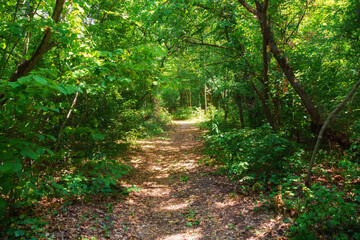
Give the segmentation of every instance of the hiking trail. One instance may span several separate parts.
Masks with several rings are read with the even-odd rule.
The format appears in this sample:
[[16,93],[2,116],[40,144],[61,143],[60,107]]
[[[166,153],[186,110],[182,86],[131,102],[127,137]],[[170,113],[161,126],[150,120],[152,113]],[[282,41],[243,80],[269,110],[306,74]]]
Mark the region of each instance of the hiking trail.
[[284,235],[287,225],[283,223],[278,215],[268,210],[257,210],[256,199],[248,196],[239,195],[234,193],[234,184],[225,177],[214,173],[215,169],[200,162],[206,157],[202,154],[203,142],[200,138],[203,132],[191,122],[183,121],[175,121],[162,136],[137,141],[137,147],[130,152],[130,165],[134,168],[122,181],[122,186],[136,188],[128,196],[121,199],[110,199],[104,203],[96,203],[78,204],[69,206],[67,211],[58,214],[53,220],[54,224],[63,223],[56,233],[56,239],[141,239],[165,240],[232,239],[287,239]]

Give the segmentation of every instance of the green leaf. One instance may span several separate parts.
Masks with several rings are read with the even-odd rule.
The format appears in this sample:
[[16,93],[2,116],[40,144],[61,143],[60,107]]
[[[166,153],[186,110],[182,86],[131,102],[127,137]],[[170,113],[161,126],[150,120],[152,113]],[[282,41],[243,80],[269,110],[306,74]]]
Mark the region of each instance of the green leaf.
[[39,108],[45,112],[49,111],[47,110],[49,109],[43,106],[38,102],[36,102],[36,104]]
[[5,43],[1,43],[0,46],[0,48],[5,49],[6,48],[6,44]]
[[39,76],[35,76],[37,75],[31,77],[37,82],[43,85],[48,85],[48,84],[47,80]]
[[15,82],[9,82],[6,84],[13,88],[15,88],[19,86],[19,83]]
[[58,108],[50,108],[50,110],[51,110],[58,113],[60,112]]
[[121,78],[117,80],[120,82],[126,82],[130,83],[132,81],[128,78]]
[[118,49],[114,52],[117,54],[123,54],[124,52],[124,50],[122,49]]
[[11,168],[12,170],[12,163],[8,162],[3,163],[0,167],[0,172],[8,172]]
[[105,57],[107,56],[112,57],[113,55],[111,52],[107,51],[99,51],[100,56]]
[[48,148],[44,147],[44,148],[52,157],[54,154],[54,152]]
[[105,137],[105,135],[101,133],[94,133],[92,136],[92,138],[96,141],[103,140]]
[[15,172],[20,172],[22,169],[22,164],[19,162],[17,162],[12,165],[12,170]]
[[39,156],[32,150],[30,149],[22,151],[21,150],[21,155],[24,157],[28,157],[34,160],[38,159]]
[[54,136],[47,134],[48,135],[44,135],[47,137],[51,140],[56,141],[57,140]]
[[31,82],[32,80],[30,76],[24,76],[26,77],[22,77],[17,80],[18,83],[22,84],[26,84]]
[[42,135],[37,133],[35,134],[41,141],[45,139],[46,138]]
[[80,93],[80,89],[78,87],[70,85],[66,85],[68,86],[65,86],[65,88],[68,93],[68,94],[72,94],[78,92],[79,91]]
[[36,152],[38,155],[42,155],[45,154],[45,150],[44,149],[39,147],[40,148],[37,148]]
[[68,91],[62,86],[58,85],[56,86],[59,91],[65,95],[68,95]]
[[0,197],[0,209],[2,209],[6,208],[6,207],[8,203],[7,201]]
[[19,237],[24,236],[24,231],[22,230],[16,230],[15,233],[15,237]]

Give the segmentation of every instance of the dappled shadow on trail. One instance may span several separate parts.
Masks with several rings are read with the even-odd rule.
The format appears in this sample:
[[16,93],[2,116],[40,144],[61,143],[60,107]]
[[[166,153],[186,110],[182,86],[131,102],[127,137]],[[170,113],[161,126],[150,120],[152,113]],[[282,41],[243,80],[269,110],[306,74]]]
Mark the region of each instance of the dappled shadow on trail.
[[[130,192],[129,196],[121,200],[108,200],[107,204],[76,206],[79,212],[90,212],[89,216],[96,212],[98,219],[105,219],[101,223],[104,230],[92,229],[92,231],[78,230],[76,236],[90,239],[94,236],[98,239],[152,239],[156,240],[171,239],[284,239],[283,225],[279,217],[274,214],[255,205],[256,199],[234,194],[234,184],[225,177],[213,174],[215,170],[199,163],[203,156],[201,152],[203,143],[199,138],[202,134],[199,129],[189,122],[174,122],[170,131],[166,132],[163,136],[137,142],[138,148],[130,153],[130,164],[134,170],[122,182],[123,186],[139,190]],[[75,221],[81,217],[72,216]]]
[[117,204],[114,208],[115,215],[120,216],[118,222],[120,226],[113,230],[113,239],[259,239],[279,238],[278,226],[279,219],[267,211],[255,211],[255,199],[234,195],[234,185],[223,176],[215,176],[212,169],[199,164],[200,160],[205,157],[201,154],[203,142],[198,138],[202,135],[199,129],[189,122],[176,122],[172,125],[172,129],[163,136],[148,140],[139,141],[140,150],[133,153],[131,164],[135,169],[132,173],[123,183],[128,187],[135,186],[142,189],[138,192],[132,192],[125,202]]

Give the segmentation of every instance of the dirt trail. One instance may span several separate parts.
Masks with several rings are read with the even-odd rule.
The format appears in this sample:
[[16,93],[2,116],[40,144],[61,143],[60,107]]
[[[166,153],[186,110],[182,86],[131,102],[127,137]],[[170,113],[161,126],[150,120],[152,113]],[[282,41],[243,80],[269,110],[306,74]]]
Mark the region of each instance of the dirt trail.
[[[130,163],[134,169],[128,177],[123,181],[123,185],[127,187],[135,186],[140,191],[133,191],[122,201],[109,201],[110,205],[87,205],[77,206],[77,213],[72,214],[73,221],[79,227],[71,233],[65,231],[65,236],[81,236],[80,239],[104,239],[152,239],[156,240],[175,239],[286,239],[283,235],[281,220],[273,214],[264,210],[256,211],[255,200],[234,194],[234,185],[223,176],[212,174],[215,170],[198,163],[204,157],[201,152],[203,143],[198,139],[201,134],[200,130],[189,122],[176,121],[172,126],[170,131],[166,132],[163,136],[137,142],[138,148],[131,153],[131,159]],[[80,213],[87,214],[86,221],[81,222]]]

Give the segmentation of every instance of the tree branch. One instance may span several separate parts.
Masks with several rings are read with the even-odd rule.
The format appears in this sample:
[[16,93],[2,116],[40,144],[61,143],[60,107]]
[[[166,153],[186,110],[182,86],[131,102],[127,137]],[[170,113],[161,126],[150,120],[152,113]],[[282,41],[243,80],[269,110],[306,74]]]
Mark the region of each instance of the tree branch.
[[211,46],[211,47],[220,48],[224,49],[231,50],[231,48],[225,46],[221,46],[213,44],[201,42],[200,43],[198,42],[194,42],[189,40],[185,38],[185,40],[184,38],[185,42],[196,45]]
[[76,93],[71,106],[63,123],[59,131],[56,144],[54,152],[56,153],[58,149],[60,142],[62,134],[64,130],[64,128],[67,122],[70,117],[73,110],[77,102],[78,97],[79,93],[80,92],[76,92]]
[[251,13],[254,15],[258,15],[256,13],[256,10],[251,7],[245,0],[238,0],[240,3],[241,4]]

